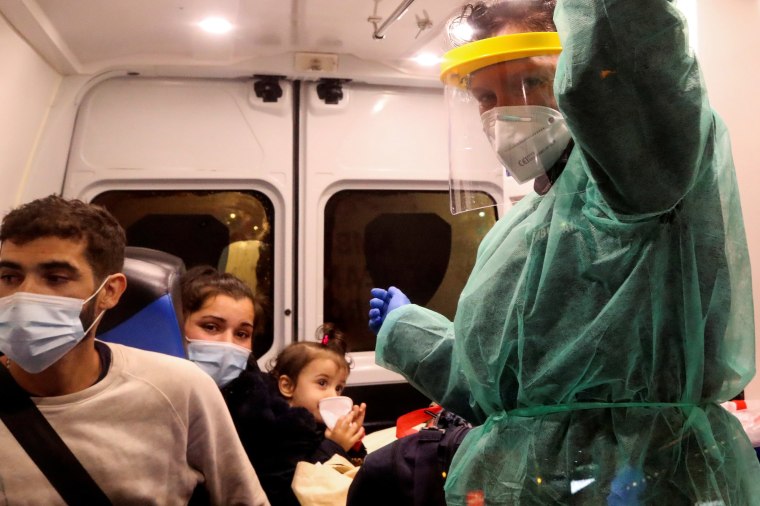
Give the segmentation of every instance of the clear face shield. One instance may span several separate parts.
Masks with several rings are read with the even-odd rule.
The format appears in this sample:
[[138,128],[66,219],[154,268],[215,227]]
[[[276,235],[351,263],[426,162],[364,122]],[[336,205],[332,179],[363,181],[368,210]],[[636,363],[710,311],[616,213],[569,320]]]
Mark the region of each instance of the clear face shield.
[[450,184],[451,209],[453,214],[494,205],[503,205],[506,179],[510,177],[519,185],[545,175],[561,157],[571,138],[564,119],[557,109],[553,88],[558,53],[562,50],[556,32],[535,32],[500,36],[469,43],[446,53],[442,67],[441,79],[444,83],[449,120]]

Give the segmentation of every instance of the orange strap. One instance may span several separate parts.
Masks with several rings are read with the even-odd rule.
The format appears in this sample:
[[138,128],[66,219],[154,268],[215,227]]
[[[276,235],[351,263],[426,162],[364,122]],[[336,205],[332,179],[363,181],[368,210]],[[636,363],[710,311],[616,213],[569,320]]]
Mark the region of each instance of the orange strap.
[[399,438],[412,434],[418,431],[415,427],[421,424],[429,422],[435,418],[435,416],[443,410],[442,406],[438,405],[433,406],[416,410],[403,415],[397,419],[396,430],[396,437]]

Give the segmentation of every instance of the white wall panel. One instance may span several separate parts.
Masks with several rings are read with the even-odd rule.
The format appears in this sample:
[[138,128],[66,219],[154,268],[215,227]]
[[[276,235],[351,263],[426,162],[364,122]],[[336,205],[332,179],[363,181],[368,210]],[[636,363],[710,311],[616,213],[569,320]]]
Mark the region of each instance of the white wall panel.
[[275,214],[275,287],[274,313],[275,351],[292,338],[290,317],[284,315],[286,308],[292,307],[292,270],[289,264],[293,254],[293,121],[291,84],[283,81],[283,96],[275,103],[264,103],[255,96],[251,82],[240,80],[167,80],[130,77],[109,79],[94,86],[83,99],[76,119],[64,186],[64,196],[91,200],[100,193],[111,190],[194,189],[251,189],[263,192],[273,203]]
[[67,195],[92,197],[93,193],[118,181],[141,182],[215,180],[254,180],[273,187],[285,196],[292,169],[292,110],[289,84],[284,82],[284,95],[277,103],[264,103],[254,96],[252,85],[246,81],[206,80],[173,80],[126,78],[115,78],[103,82],[91,89],[79,109],[66,175],[65,191]]
[[[732,139],[734,156],[753,271],[753,282],[755,307],[756,349],[760,351],[760,278],[760,152],[758,148],[758,135],[760,120],[760,69],[757,50],[760,45],[760,0],[699,0],[698,5],[699,26],[698,53],[707,84],[712,105],[727,124]],[[760,377],[756,376],[746,391],[747,398],[760,399]]]
[[[344,87],[344,99],[337,105],[326,104],[318,98],[315,84],[306,84],[303,95],[301,188],[303,192],[300,243],[309,246],[301,248],[302,291],[299,301],[302,312],[298,331],[299,335],[309,335],[323,320],[324,211],[326,203],[333,194],[344,189],[431,189],[446,190],[448,183],[447,121],[442,89],[379,87],[352,83]],[[400,376],[374,365],[374,353],[352,353],[355,365],[348,382],[356,384],[403,380]]]
[[[2,71],[0,82],[0,216],[21,202],[20,196],[24,185],[34,185],[36,182],[28,177],[28,168],[55,93],[62,77],[56,72],[29,47],[8,24],[4,18],[0,15],[0,67]],[[57,188],[59,192],[63,176],[62,172],[57,174],[48,174],[47,177],[58,181]]]

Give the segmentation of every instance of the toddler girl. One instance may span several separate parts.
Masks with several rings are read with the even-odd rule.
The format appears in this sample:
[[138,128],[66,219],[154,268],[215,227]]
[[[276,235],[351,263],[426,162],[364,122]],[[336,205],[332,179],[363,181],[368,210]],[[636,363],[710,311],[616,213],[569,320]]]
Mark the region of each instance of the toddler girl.
[[341,333],[330,324],[326,324],[317,329],[318,342],[300,342],[289,345],[274,359],[268,374],[250,367],[222,389],[240,437],[272,505],[298,505],[297,500],[290,487],[296,465],[299,461],[324,462],[337,453],[355,462],[367,454],[360,442],[364,434],[363,421],[367,405],[354,406],[348,414],[338,419],[332,429],[327,429],[317,407],[322,398],[341,395],[349,373],[350,364],[345,357],[346,345]]

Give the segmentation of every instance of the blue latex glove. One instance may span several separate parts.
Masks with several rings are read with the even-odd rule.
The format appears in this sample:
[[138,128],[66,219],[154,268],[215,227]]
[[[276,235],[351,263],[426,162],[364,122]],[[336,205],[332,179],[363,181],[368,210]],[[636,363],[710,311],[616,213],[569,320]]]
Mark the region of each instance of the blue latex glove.
[[642,471],[625,465],[617,474],[611,483],[610,488],[610,493],[607,498],[607,506],[637,506],[641,504],[639,496],[646,489],[646,481]]
[[377,335],[388,313],[406,304],[410,304],[409,300],[402,291],[395,287],[390,287],[387,291],[380,288],[375,288],[371,289],[371,293],[369,317],[369,327],[371,331]]

